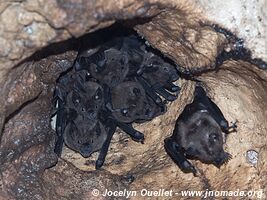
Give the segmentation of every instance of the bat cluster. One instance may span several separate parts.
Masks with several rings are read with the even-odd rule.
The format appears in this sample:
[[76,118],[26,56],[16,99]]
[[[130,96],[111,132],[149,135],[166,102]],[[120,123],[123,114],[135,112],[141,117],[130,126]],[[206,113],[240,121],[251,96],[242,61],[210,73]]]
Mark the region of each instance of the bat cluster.
[[[138,142],[144,142],[144,134],[133,128],[132,123],[141,123],[150,120],[166,112],[166,102],[175,100],[180,90],[173,82],[180,78],[175,67],[149,48],[135,35],[117,37],[96,47],[81,52],[77,57],[72,69],[60,76],[57,82],[54,97],[54,104],[56,108],[56,130],[58,137],[54,151],[60,156],[63,144],[79,153],[84,157],[89,157],[93,152],[100,151],[96,164],[96,169],[100,168],[104,163],[112,137],[118,127],[126,133],[134,140]],[[194,100],[191,104],[187,105],[182,113],[178,118],[172,135],[164,140],[165,150],[182,171],[197,174],[195,168],[187,159],[197,159],[205,163],[212,164],[219,167],[230,159],[231,155],[223,150],[223,133],[227,134],[236,129],[236,123],[230,126],[219,108],[207,95],[204,89],[198,84],[195,90]]]
[[132,125],[133,122],[141,123],[152,119],[166,111],[166,102],[176,100],[180,88],[172,83],[180,78],[179,77],[176,68],[154,52],[150,51],[136,36],[123,36],[115,38],[95,48],[84,51],[79,54],[72,69],[68,72],[60,76],[57,82],[54,97],[54,101],[57,116],[56,123],[56,130],[58,137],[55,148],[55,152],[60,156],[64,142],[70,148],[78,152],[84,157],[89,157],[93,152],[100,151],[96,164],[96,169],[99,169],[103,164],[108,151],[109,145],[117,127],[121,129],[131,137],[135,141],[140,142],[144,142],[144,134],[134,129]]

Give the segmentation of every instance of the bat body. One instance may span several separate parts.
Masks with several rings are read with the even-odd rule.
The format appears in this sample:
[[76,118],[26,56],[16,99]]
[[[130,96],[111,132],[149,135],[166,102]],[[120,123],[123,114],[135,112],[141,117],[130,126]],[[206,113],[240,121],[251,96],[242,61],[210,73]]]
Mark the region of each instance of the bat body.
[[219,167],[230,159],[231,155],[223,150],[223,137],[222,132],[229,133],[230,128],[227,121],[218,107],[207,95],[205,91],[201,86],[197,86],[195,90],[194,100],[191,104],[187,105],[182,113],[177,119],[173,133],[171,137],[165,139],[165,148],[167,152],[173,160],[180,168],[183,172],[191,172],[196,173],[194,166],[186,159],[197,159],[205,163],[212,164]]
[[54,100],[57,104],[57,111],[56,130],[58,138],[56,144],[55,151],[59,157],[61,154],[63,143],[71,149],[80,153],[83,157],[87,157],[96,151],[100,151],[99,156],[96,162],[96,169],[99,169],[104,163],[112,137],[117,127],[121,129],[131,137],[135,141],[140,142],[144,142],[144,134],[133,128],[132,123],[136,122],[140,123],[151,120],[157,116],[163,114],[166,110],[166,101],[162,102],[162,97],[169,101],[174,101],[177,97],[172,93],[179,92],[180,88],[172,83],[179,78],[176,67],[168,63],[158,55],[149,51],[144,43],[135,35],[116,37],[107,42],[101,44],[93,49],[88,49],[79,53],[71,71],[64,74],[58,79],[54,96]]

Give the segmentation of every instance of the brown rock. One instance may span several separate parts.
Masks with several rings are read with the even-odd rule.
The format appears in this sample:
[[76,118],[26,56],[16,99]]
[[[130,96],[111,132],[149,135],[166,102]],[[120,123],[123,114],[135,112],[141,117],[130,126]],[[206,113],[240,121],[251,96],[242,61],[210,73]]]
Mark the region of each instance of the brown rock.
[[219,106],[229,121],[238,120],[238,132],[230,134],[226,139],[225,149],[233,155],[233,159],[220,169],[197,161],[191,161],[199,170],[199,177],[182,173],[166,154],[163,147],[163,141],[172,131],[175,120],[192,98],[195,83],[190,81],[179,81],[182,90],[177,100],[169,105],[166,114],[144,124],[135,124],[135,128],[145,133],[145,145],[134,142],[125,134],[119,131],[114,137],[103,170],[94,171],[94,163],[97,153],[87,160],[68,149],[64,149],[63,158],[58,160],[53,152],[55,137],[55,132],[50,128],[51,104],[54,84],[60,73],[71,67],[78,50],[76,39],[68,39],[73,36],[78,37],[113,24],[117,20],[123,20],[127,26],[131,26],[153,46],[177,63],[180,71],[196,72],[214,68],[215,58],[222,49],[227,47],[227,42],[222,35],[214,32],[210,27],[211,22],[207,22],[205,15],[194,1],[157,0],[134,1],[130,0],[108,1],[62,0],[37,0],[15,1],[0,3],[0,126],[1,133],[0,154],[0,199],[104,199],[108,197],[93,195],[97,188],[101,194],[107,189],[111,191],[136,191],[137,195],[131,199],[145,199],[154,197],[142,197],[140,193],[145,191],[173,190],[172,196],[167,195],[158,199],[189,199],[180,193],[184,190],[243,190],[266,191],[267,170],[266,161],[267,75],[266,71],[261,71],[251,64],[243,61],[226,61],[218,72],[205,73],[197,78],[205,83],[210,95]]

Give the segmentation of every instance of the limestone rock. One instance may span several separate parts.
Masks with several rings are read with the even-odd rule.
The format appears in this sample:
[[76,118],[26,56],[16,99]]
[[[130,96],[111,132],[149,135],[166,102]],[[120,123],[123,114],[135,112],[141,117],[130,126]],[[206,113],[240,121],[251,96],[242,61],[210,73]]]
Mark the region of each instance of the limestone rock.
[[[163,140],[172,132],[175,120],[192,98],[195,82],[186,80],[179,81],[182,90],[177,100],[169,104],[167,113],[143,124],[135,124],[135,128],[145,133],[145,144],[136,143],[119,131],[115,134],[103,170],[94,171],[94,163],[97,153],[86,159],[68,149],[64,149],[63,158],[58,160],[53,151],[56,133],[50,127],[50,118],[52,111],[52,98],[55,82],[61,73],[71,67],[79,49],[79,37],[108,26],[119,20],[126,26],[132,27],[152,46],[174,61],[182,72],[214,69],[216,56],[229,44],[226,38],[212,29],[210,25],[216,23],[230,29],[240,37],[244,38],[246,46],[252,50],[253,56],[266,60],[266,16],[262,9],[267,2],[259,1],[253,5],[243,1],[230,1],[221,6],[221,1],[150,0],[138,1],[128,0],[108,1],[38,0],[11,0],[0,3],[0,146],[0,199],[108,199],[107,197],[94,195],[97,188],[101,194],[107,189],[111,191],[137,191],[137,196],[132,196],[132,199],[141,199],[140,192],[144,189],[154,191],[161,189],[172,190],[177,193],[163,199],[189,199],[180,195],[182,190],[243,190],[266,191],[267,170],[266,166],[267,100],[267,71],[260,70],[255,66],[247,62],[230,60],[223,63],[218,72],[211,71],[196,77],[205,84],[211,97],[221,109],[229,121],[238,121],[238,131],[229,135],[226,140],[225,148],[233,155],[233,159],[219,169],[211,165],[207,165],[197,161],[192,161],[200,173],[198,177],[182,173],[166,154],[163,147]],[[247,158],[250,151],[254,153],[254,164]],[[242,12],[234,12],[234,8],[242,10]],[[253,28],[257,22],[258,27]]]

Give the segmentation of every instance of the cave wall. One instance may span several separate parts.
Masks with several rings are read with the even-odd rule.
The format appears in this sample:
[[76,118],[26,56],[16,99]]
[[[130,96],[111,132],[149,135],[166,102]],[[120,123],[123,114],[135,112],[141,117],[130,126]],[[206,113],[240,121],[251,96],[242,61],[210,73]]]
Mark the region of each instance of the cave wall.
[[266,8],[267,4],[266,0],[254,0],[250,1],[242,0],[217,1],[207,0],[201,0],[197,2],[201,5],[205,13],[205,16],[208,20],[213,21],[221,25],[230,30],[236,34],[241,38],[243,38],[246,46],[248,48],[252,51],[252,56],[264,59],[266,62],[267,58],[267,49],[265,41],[267,36],[267,16],[264,8]]
[[[266,17],[260,6],[266,3],[261,1],[254,5],[259,7],[247,6],[246,2],[240,1],[243,13],[239,16],[223,15],[223,10],[218,2],[202,1],[161,1],[157,0],[137,1],[126,0],[116,1],[98,1],[94,3],[86,1],[65,1],[57,0],[41,1],[30,0],[26,1],[9,1],[0,3],[0,108],[1,141],[0,148],[1,169],[0,192],[1,199],[93,199],[92,190],[96,188],[101,191],[123,189],[139,190],[143,188],[157,190],[161,187],[180,191],[184,189],[195,190],[240,188],[244,190],[253,189],[262,189],[266,194],[266,120],[267,114],[266,71],[261,71],[249,63],[231,61],[224,63],[218,73],[212,72],[203,75],[199,78],[205,83],[215,101],[223,111],[230,122],[238,119],[238,132],[227,137],[226,148],[234,157],[231,161],[220,169],[194,161],[194,163],[200,171],[200,177],[182,173],[166,154],[163,147],[163,139],[171,133],[176,118],[182,111],[185,105],[191,101],[195,83],[188,81],[181,81],[182,90],[178,100],[169,105],[167,114],[145,124],[135,125],[137,129],[144,132],[147,139],[144,145],[133,142],[122,133],[118,133],[114,138],[103,170],[97,172],[92,169],[95,155],[88,159],[84,159],[67,149],[55,167],[45,170],[55,164],[57,159],[53,153],[54,133],[51,129],[49,117],[52,111],[50,105],[55,81],[59,74],[71,66],[77,53],[75,46],[67,47],[62,43],[72,37],[78,37],[86,33],[111,25],[116,20],[126,20],[130,22],[134,18],[154,17],[137,25],[133,28],[152,45],[177,63],[180,71],[214,68],[215,58],[222,49],[227,47],[228,42],[222,34],[215,33],[209,25],[215,22],[230,28],[239,36],[242,36],[255,57],[266,59],[266,45],[263,41],[266,36]],[[259,156],[257,165],[253,165],[246,160],[246,152],[251,149],[257,151]],[[258,32],[253,32],[252,18],[248,11],[258,10],[255,20]],[[240,23],[234,23],[233,17],[239,19]],[[134,177],[134,182],[128,177]]]

